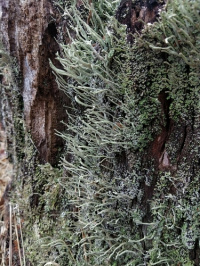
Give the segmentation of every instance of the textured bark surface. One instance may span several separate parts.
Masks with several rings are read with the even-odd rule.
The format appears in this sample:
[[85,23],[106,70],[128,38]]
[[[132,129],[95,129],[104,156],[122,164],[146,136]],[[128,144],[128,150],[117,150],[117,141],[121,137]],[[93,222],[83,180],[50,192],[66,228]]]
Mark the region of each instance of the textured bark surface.
[[[50,167],[57,166],[60,151],[63,147],[64,140],[55,134],[55,130],[64,131],[65,127],[60,121],[67,122],[66,107],[70,105],[70,101],[64,93],[59,89],[49,64],[49,58],[57,68],[62,69],[55,57],[60,48],[56,39],[62,40],[65,44],[70,42],[66,29],[66,20],[62,18],[50,0],[37,1],[33,0],[0,0],[0,33],[5,47],[11,57],[16,59],[16,65],[19,69],[17,76],[17,81],[21,96],[21,111],[23,115],[26,130],[30,132],[32,140],[38,151],[36,158],[32,155],[23,154],[21,161],[22,167],[21,173],[22,187],[26,187],[27,191],[31,191],[30,195],[24,197],[24,201],[28,201],[28,208],[37,212],[33,224],[37,227],[39,223],[37,219],[42,220],[43,211],[48,216],[49,228],[41,227],[41,232],[51,233],[52,217],[60,218],[63,213],[59,208],[66,205],[67,199],[62,194],[62,189],[67,187],[65,179],[60,178],[63,187],[61,188],[56,181],[60,176],[60,169]],[[151,248],[151,239],[145,239],[147,232],[147,223],[152,223],[153,216],[150,205],[158,201],[158,210],[162,209],[162,205],[165,200],[165,192],[168,197],[166,201],[166,215],[170,216],[171,206],[179,206],[177,202],[183,198],[186,202],[185,214],[178,221],[176,234],[180,239],[186,237],[185,246],[188,250],[190,259],[194,261],[194,265],[200,265],[200,252],[198,236],[194,240],[188,234],[191,221],[185,216],[192,211],[187,196],[193,195],[193,187],[187,190],[192,182],[196,180],[196,174],[199,170],[200,164],[197,152],[200,140],[200,131],[199,110],[188,110],[191,120],[182,119],[176,120],[172,118],[174,99],[169,97],[169,87],[164,87],[157,96],[149,91],[153,82],[159,86],[163,86],[159,82],[148,80],[150,68],[147,61],[153,57],[145,58],[153,51],[148,48],[144,57],[141,51],[138,62],[131,62],[134,93],[139,95],[137,101],[141,114],[147,113],[149,124],[141,124],[141,136],[146,129],[153,133],[151,141],[145,143],[144,149],[119,153],[115,159],[119,169],[119,175],[125,179],[121,181],[123,189],[126,190],[126,172],[138,174],[137,188],[138,194],[134,194],[130,208],[141,211],[143,215],[138,226],[138,233],[142,241],[142,248],[143,254],[147,254]],[[141,33],[145,23],[154,23],[158,18],[164,2],[153,0],[140,1],[122,0],[117,11],[116,16],[120,23],[127,25],[128,42],[133,43],[133,33]],[[6,151],[9,144],[9,136],[6,136],[5,127],[5,109],[1,106],[3,116],[0,115],[0,212],[5,207],[4,202],[5,191],[11,180],[13,168]],[[156,110],[158,115],[151,120],[148,112],[145,108],[145,104],[151,105],[149,98],[155,97],[160,109]],[[75,206],[71,215],[72,221],[78,221],[79,208]],[[144,85],[144,92],[140,86],[143,73],[143,67],[144,63],[144,76],[149,83]],[[166,172],[171,177],[163,179],[166,184],[163,188],[159,178],[164,177]],[[166,55],[159,51],[159,55],[162,62],[168,59]],[[183,104],[187,101],[185,95],[190,94],[187,87],[183,93],[184,97]],[[7,223],[1,231],[4,237],[8,231]],[[91,11],[85,14],[86,20],[89,26]],[[77,1],[77,7],[80,11],[83,5],[82,1]],[[190,67],[186,66],[186,75],[192,75]],[[40,163],[45,164],[41,168],[37,168],[38,158]],[[123,120],[122,123],[116,123],[117,127],[123,129]],[[1,78],[1,84],[9,85],[7,81]],[[158,71],[161,66],[158,62],[158,69],[152,65],[153,70]],[[82,241],[86,236],[86,232],[82,231]],[[16,265],[19,265],[17,251],[16,253]],[[140,64],[141,69],[137,71],[137,63]],[[160,235],[165,233],[165,224]],[[181,58],[175,58],[172,64]],[[165,79],[165,73],[159,75]],[[115,167],[111,163],[108,168]],[[106,203],[106,197],[101,202]],[[94,44],[98,52],[98,45]],[[26,185],[26,178],[30,184]],[[119,205],[117,200],[115,209]],[[173,214],[169,219],[173,220]],[[8,217],[4,220],[8,222]],[[67,230],[62,231],[67,234]],[[141,76],[137,77],[138,72]],[[132,221],[130,217],[130,226]]]
[[[12,59],[14,64],[11,66],[15,68],[16,81],[20,95],[20,111],[12,102],[12,96],[1,100],[0,109],[1,109],[0,120],[0,218],[2,222],[1,228],[0,243],[2,254],[1,262],[8,266],[8,247],[6,243],[8,235],[9,213],[8,209],[7,192],[14,173],[11,161],[14,162],[15,174],[20,167],[13,158],[14,145],[19,150],[21,140],[17,139],[17,143],[13,143],[13,135],[19,134],[14,129],[14,124],[24,124],[18,120],[14,121],[19,116],[24,118],[24,123],[26,130],[30,133],[37,150],[37,157],[40,163],[50,162],[54,166],[58,161],[58,154],[62,149],[63,143],[62,139],[56,136],[55,130],[61,131],[65,128],[61,121],[67,121],[66,113],[64,110],[64,105],[68,105],[67,97],[59,90],[52,72],[49,65],[49,59],[55,64],[55,54],[60,50],[55,39],[57,34],[55,22],[57,16],[50,1],[46,0],[42,1],[28,0],[26,1],[0,0],[0,35],[5,49]],[[8,72],[1,76],[1,84],[8,87],[11,85],[10,74],[10,69],[6,66],[3,71]],[[17,242],[13,244],[13,254],[16,258],[13,265],[19,265]],[[28,167],[24,165],[24,173]],[[10,76],[6,80],[6,74]],[[10,254],[10,261],[13,255]],[[13,94],[13,99],[17,96]],[[4,97],[2,93],[0,97]],[[14,112],[22,112],[17,114]]]
[[37,148],[39,152],[39,156],[42,162],[48,162],[55,164],[57,160],[56,156],[59,148],[62,144],[61,139],[55,136],[55,129],[62,131],[63,125],[59,122],[66,119],[66,115],[63,109],[64,104],[68,104],[67,100],[63,93],[59,91],[53,74],[49,66],[49,58],[55,63],[55,54],[59,49],[55,39],[57,34],[56,26],[52,18],[55,14],[51,2],[46,0],[37,2],[32,0],[24,1],[1,0],[0,3],[1,24],[0,29],[4,45],[11,56],[15,57],[19,66],[21,81],[21,92],[23,96],[23,102],[26,125],[31,134]]
[[162,4],[155,0],[149,1],[141,1],[123,0],[125,1],[121,1],[121,3],[116,14],[118,19],[122,24],[126,24],[127,25],[128,35],[128,41],[133,41],[133,36],[131,35],[136,32],[140,32],[144,28],[144,24],[149,23],[153,23],[158,19],[159,15],[159,10],[161,10],[163,4]]

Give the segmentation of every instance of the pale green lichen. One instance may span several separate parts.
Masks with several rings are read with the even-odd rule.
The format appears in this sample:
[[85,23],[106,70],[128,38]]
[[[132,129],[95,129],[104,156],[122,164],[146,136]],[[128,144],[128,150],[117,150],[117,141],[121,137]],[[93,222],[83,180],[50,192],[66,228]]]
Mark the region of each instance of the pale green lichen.
[[[192,265],[189,256],[189,250],[194,247],[194,233],[192,229],[186,230],[190,226],[183,216],[187,208],[179,209],[179,197],[188,200],[178,188],[175,181],[179,182],[183,173],[177,172],[175,177],[170,174],[161,175],[160,179],[157,183],[149,215],[152,219],[145,223],[144,219],[146,210],[139,207],[144,194],[139,184],[144,178],[142,171],[140,173],[140,159],[135,161],[130,171],[125,166],[122,172],[119,158],[127,153],[133,153],[146,148],[149,143],[161,131],[161,125],[166,126],[167,121],[162,112],[158,96],[163,90],[167,94],[170,104],[169,119],[176,121],[188,121],[188,117],[194,115],[189,111],[198,104],[199,83],[196,78],[197,61],[193,64],[185,60],[189,47],[183,45],[184,52],[172,51],[173,46],[166,47],[161,44],[161,48],[153,43],[155,38],[163,40],[163,34],[166,43],[173,39],[167,31],[174,27],[164,18],[171,17],[172,8],[178,20],[182,20],[179,10],[179,1],[170,4],[158,23],[147,27],[131,48],[126,44],[122,26],[117,23],[114,18],[110,19],[109,27],[105,27],[106,31],[102,32],[100,26],[96,22],[95,31],[82,19],[77,9],[73,8],[73,17],[67,12],[72,22],[72,29],[76,34],[76,39],[72,39],[72,43],[63,47],[63,58],[58,59],[63,66],[63,71],[53,68],[56,73],[58,83],[70,96],[74,105],[74,113],[69,112],[70,121],[67,132],[60,135],[66,140],[67,152],[71,160],[63,160],[63,165],[68,174],[63,184],[66,182],[69,201],[69,206],[65,216],[72,222],[68,226],[69,234],[71,234],[69,247],[77,264],[87,265],[87,263],[97,264],[136,265],[147,262],[151,265],[174,265],[178,263]],[[147,178],[152,181],[155,174],[152,169]],[[177,190],[176,194],[171,194],[170,189],[174,185]],[[180,31],[177,38],[181,38],[184,32]],[[133,198],[137,198],[137,204],[132,204]],[[120,39],[116,38],[120,29],[121,34]],[[64,75],[69,76],[69,80],[63,79]],[[185,3],[185,8],[190,9],[189,4]],[[167,52],[170,56],[163,56],[163,52]],[[182,226],[181,234],[177,233]],[[144,236],[136,235],[137,231]],[[98,21],[98,20],[94,15],[92,19]],[[173,23],[181,24],[173,19]],[[85,4],[85,10],[90,8]]]
[[[32,175],[24,181],[22,201],[18,200],[27,222],[24,228],[25,232],[27,256],[33,265],[43,265],[49,261],[64,265],[195,265],[190,251],[199,245],[199,187],[198,183],[199,171],[199,157],[198,152],[200,140],[198,133],[199,123],[199,92],[200,88],[198,55],[194,56],[194,52],[199,50],[198,1],[168,1],[168,4],[159,21],[152,25],[147,25],[140,36],[136,35],[132,47],[126,43],[126,28],[115,20],[115,9],[120,1],[113,1],[113,5],[108,1],[95,2],[90,5],[84,0],[82,9],[78,10],[75,4],[68,4],[64,12],[64,18],[68,23],[67,31],[72,41],[68,44],[61,44],[62,52],[58,57],[63,69],[58,69],[52,65],[59,87],[66,92],[71,99],[72,106],[67,109],[69,120],[66,132],[57,133],[65,140],[65,152],[59,169],[52,168],[49,164],[35,168],[33,161],[25,159],[28,171]],[[144,161],[150,143],[170,121],[174,121],[174,127],[166,142],[165,146],[170,156],[172,165],[178,163],[178,169],[159,173],[153,161]],[[186,146],[176,142],[182,126],[191,127],[191,140]],[[167,118],[158,97],[164,90],[169,102],[169,113]],[[153,197],[145,198],[149,186],[154,187]],[[88,24],[87,17],[92,10],[92,16]],[[185,139],[182,132],[181,138]]]

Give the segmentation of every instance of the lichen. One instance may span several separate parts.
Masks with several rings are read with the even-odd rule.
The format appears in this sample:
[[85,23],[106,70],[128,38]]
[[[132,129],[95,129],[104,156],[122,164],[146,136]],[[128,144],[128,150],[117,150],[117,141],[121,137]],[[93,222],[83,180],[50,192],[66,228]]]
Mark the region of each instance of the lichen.
[[115,17],[116,9],[120,1],[106,1],[97,2],[82,0],[78,5],[73,1],[67,3],[63,16],[68,25],[66,29],[70,43],[60,43],[61,52],[57,59],[63,67],[59,69],[51,63],[59,87],[71,98],[71,106],[67,108],[68,118],[67,131],[58,133],[65,141],[65,151],[61,159],[59,168],[54,168],[48,164],[36,166],[35,150],[27,136],[28,146],[22,159],[24,178],[18,183],[23,184],[21,200],[17,199],[21,213],[25,220],[24,228],[26,253],[29,260],[33,265],[43,265],[48,262],[69,265],[197,265],[199,244],[199,143],[199,115],[200,111],[199,98],[199,59],[197,54],[199,50],[199,30],[198,1],[169,1],[158,22],[145,26],[139,36],[136,32],[133,45],[127,44],[126,27],[118,22]]
[[[190,228],[194,221],[188,223],[184,217],[187,207],[179,210],[180,199],[188,201],[184,194],[188,183],[183,184],[183,170],[188,168],[181,163],[181,171],[161,173],[155,185],[155,194],[150,200],[150,212],[140,207],[145,197],[141,184],[145,181],[148,186],[155,182],[156,169],[149,170],[148,174],[144,177],[144,171],[140,169],[143,150],[148,148],[151,141],[165,129],[167,136],[165,142],[166,148],[171,158],[173,150],[175,151],[171,165],[181,158],[180,151],[172,147],[173,141],[169,142],[170,135],[169,128],[173,131],[173,124],[188,123],[194,114],[191,110],[196,109],[198,104],[199,83],[197,79],[197,60],[194,64],[186,61],[184,57],[189,57],[187,50],[189,47],[183,45],[184,53],[180,51],[178,55],[171,51],[173,44],[168,48],[162,43],[160,48],[154,44],[164,38],[165,43],[170,41],[172,23],[165,19],[171,16],[172,8],[177,18],[177,26],[182,19],[179,8],[179,2],[175,1],[166,8],[159,21],[153,25],[145,27],[141,36],[135,36],[136,42],[130,47],[126,42],[125,29],[117,23],[115,19],[108,16],[108,27],[103,28],[97,23],[100,19],[91,7],[93,14],[90,26],[85,22],[76,8],[72,7],[73,18],[69,10],[65,14],[71,21],[71,29],[75,32],[76,38],[72,38],[70,45],[62,45],[63,51],[63,58],[58,58],[64,69],[59,70],[52,66],[60,86],[71,98],[74,109],[69,111],[70,122],[66,133],[59,134],[66,140],[66,152],[68,159],[63,159],[63,166],[67,171],[66,182],[69,202],[66,214],[71,223],[68,227],[71,242],[69,246],[75,260],[83,265],[90,263],[97,265],[105,264],[136,265],[142,263],[174,265],[178,263],[192,265],[189,252],[194,246],[197,233]],[[138,153],[138,159],[120,163],[124,154],[125,159],[128,153]],[[167,96],[169,111],[159,99],[159,95],[164,92]],[[188,169],[184,175],[186,179],[190,176]],[[84,4],[85,12],[91,8]],[[185,4],[186,9],[190,8],[189,4]],[[184,34],[181,30],[179,38]],[[176,171],[176,167],[168,166]],[[145,223],[147,212],[149,217]],[[179,186],[185,187],[180,191]],[[195,1],[190,3],[196,5]]]

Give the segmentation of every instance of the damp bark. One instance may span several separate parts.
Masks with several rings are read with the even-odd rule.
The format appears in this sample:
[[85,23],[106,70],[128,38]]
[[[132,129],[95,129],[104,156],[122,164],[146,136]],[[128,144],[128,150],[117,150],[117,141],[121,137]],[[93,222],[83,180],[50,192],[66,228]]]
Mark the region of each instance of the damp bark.
[[55,130],[62,131],[65,127],[60,121],[67,121],[67,117],[63,106],[69,104],[67,97],[58,88],[49,65],[49,58],[56,66],[55,54],[59,51],[59,47],[56,41],[57,33],[57,26],[56,17],[57,15],[51,2],[46,0],[41,1],[29,0],[25,1],[1,0],[0,5],[1,23],[0,30],[4,45],[11,56],[16,58],[19,69],[19,75],[21,91],[23,98],[23,109],[27,130],[30,131],[32,138],[38,151],[38,155],[41,163],[49,162],[54,165],[58,160],[57,154],[62,148],[62,140],[55,135]]
[[[56,136],[55,129],[62,132],[65,128],[61,121],[67,122],[66,107],[70,105],[69,101],[62,91],[59,90],[49,65],[49,58],[55,66],[60,67],[55,59],[56,53],[60,51],[57,42],[60,19],[59,15],[50,1],[44,0],[40,1],[32,0],[0,0],[0,30],[5,47],[12,57],[16,58],[19,69],[19,86],[21,90],[22,100],[22,109],[24,113],[26,127],[30,132],[34,143],[38,151],[38,155],[41,163],[49,162],[53,165],[57,164],[59,151],[64,146],[61,138]],[[161,172],[170,172],[173,177],[185,162],[190,165],[191,181],[194,175],[199,169],[200,162],[193,159],[195,156],[195,150],[190,147],[198,147],[200,127],[199,117],[194,115],[194,120],[186,122],[180,121],[178,123],[170,118],[170,110],[171,102],[168,98],[167,89],[161,92],[158,96],[163,121],[160,125],[160,132],[147,146],[142,154],[120,154],[117,160],[120,166],[122,172],[127,168],[131,170],[134,166],[133,159],[141,155],[140,174],[146,177],[153,175],[150,185],[146,183],[143,179],[140,184],[140,188],[143,193],[141,203],[137,198],[133,198],[132,207],[139,206],[146,214],[142,221],[145,223],[151,222],[150,207],[150,202],[154,195],[155,188]],[[145,23],[154,23],[157,19],[159,14],[159,10],[162,6],[161,1],[152,0],[144,1],[140,1],[122,0],[116,14],[117,17],[120,22],[127,25],[128,41],[133,42],[132,33],[141,31]],[[199,257],[200,249],[197,239],[195,245],[190,252],[190,257],[197,266],[200,262]],[[6,145],[3,126],[0,131],[1,142],[0,159],[5,159],[8,167],[12,168],[9,161],[3,157]],[[179,183],[175,186],[170,187],[170,193],[175,196]],[[140,234],[141,238],[145,237],[146,227],[141,225]],[[148,241],[144,243],[144,252],[148,250]],[[69,41],[67,35],[64,34],[65,43]],[[3,203],[3,198],[0,203],[0,208]],[[11,181],[9,176],[6,182]]]

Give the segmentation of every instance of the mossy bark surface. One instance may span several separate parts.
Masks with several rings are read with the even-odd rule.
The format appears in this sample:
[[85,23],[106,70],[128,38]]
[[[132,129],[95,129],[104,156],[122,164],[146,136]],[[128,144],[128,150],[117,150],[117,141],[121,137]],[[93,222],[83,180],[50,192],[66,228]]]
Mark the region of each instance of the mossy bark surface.
[[[1,148],[0,159],[4,160],[1,169],[1,208],[4,212],[4,234],[1,238],[3,253],[1,261],[3,266],[12,261],[16,265],[193,265],[200,265],[200,253],[199,242],[200,234],[199,221],[200,211],[199,184],[200,162],[199,154],[200,140],[200,86],[199,71],[200,67],[199,44],[200,35],[199,18],[200,4],[199,0],[147,1],[57,1],[20,1],[16,2],[0,0],[2,45],[0,62],[1,76]],[[10,170],[10,175],[5,177],[5,164]]]

